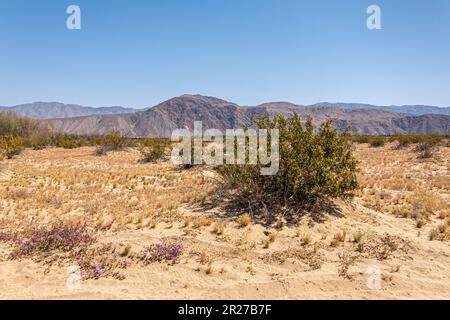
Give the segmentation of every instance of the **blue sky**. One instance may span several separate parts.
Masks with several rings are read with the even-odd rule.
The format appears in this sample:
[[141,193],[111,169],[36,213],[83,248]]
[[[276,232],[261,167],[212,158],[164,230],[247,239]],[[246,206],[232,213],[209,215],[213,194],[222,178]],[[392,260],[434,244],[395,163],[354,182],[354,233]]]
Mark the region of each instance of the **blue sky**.
[[[245,106],[271,101],[289,101],[305,105],[325,101],[361,102],[384,105],[397,104],[427,104],[450,107],[450,0],[370,0],[131,0],[125,1],[103,0],[0,0],[0,105],[6,106],[35,101],[55,101],[95,106],[116,105],[146,107],[185,93],[195,93],[216,96]],[[72,4],[80,5],[82,30],[66,29],[66,8]],[[382,30],[367,30],[367,6],[377,4],[381,8]]]

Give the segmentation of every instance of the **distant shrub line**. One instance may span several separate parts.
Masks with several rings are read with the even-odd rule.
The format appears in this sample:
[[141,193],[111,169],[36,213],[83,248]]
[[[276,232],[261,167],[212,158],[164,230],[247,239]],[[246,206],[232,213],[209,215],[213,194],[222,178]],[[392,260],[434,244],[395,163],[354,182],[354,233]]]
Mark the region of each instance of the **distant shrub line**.
[[[88,135],[78,136],[52,132],[38,121],[28,118],[18,116],[14,113],[10,112],[0,112],[0,160],[7,158],[11,158],[19,154],[24,148],[30,148],[37,150],[47,147],[58,147],[68,149],[72,149],[85,146],[97,146],[96,155],[103,155],[110,151],[121,150],[127,147],[139,147],[142,157],[143,162],[154,162],[158,161],[166,156],[166,150],[170,145],[170,138],[129,138],[118,132],[114,131],[105,135]],[[398,142],[397,147],[400,149],[415,144],[419,145],[415,150],[420,153],[419,157],[424,158],[430,157],[435,151],[437,146],[443,144],[450,145],[450,136],[414,135],[370,136],[354,136],[346,135],[346,140],[357,143],[367,143],[374,147],[381,147],[387,143]]]
[[425,143],[431,145],[437,145],[442,143],[444,144],[450,142],[450,136],[446,135],[439,136],[431,135],[402,135],[382,136],[378,136],[368,135],[366,136],[348,136],[347,140],[357,143],[365,143],[369,144],[373,147],[377,147],[382,146],[387,143],[398,142],[397,148],[403,148],[415,144]]
[[0,160],[7,158],[11,158],[21,153],[22,149],[29,148],[36,150],[42,149],[46,147],[56,147],[68,149],[72,149],[87,146],[97,146],[96,155],[103,155],[110,151],[122,150],[127,147],[140,147],[145,162],[154,162],[160,159],[164,156],[165,148],[169,146],[170,139],[162,138],[145,138],[141,139],[129,138],[118,132],[114,131],[105,135],[88,135],[78,136],[52,132],[38,121],[28,118],[18,116],[14,113],[10,112],[0,112]]

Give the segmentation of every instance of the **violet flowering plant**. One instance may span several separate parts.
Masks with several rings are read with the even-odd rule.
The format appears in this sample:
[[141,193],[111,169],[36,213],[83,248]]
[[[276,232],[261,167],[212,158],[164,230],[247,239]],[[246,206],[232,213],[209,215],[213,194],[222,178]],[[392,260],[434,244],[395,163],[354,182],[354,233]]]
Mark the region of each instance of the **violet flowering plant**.
[[61,223],[58,223],[47,229],[43,227],[33,227],[21,233],[2,233],[0,236],[0,241],[8,242],[13,246],[13,250],[10,254],[9,259],[16,259],[33,256],[40,253],[43,254],[49,254],[55,251],[69,252],[75,248],[86,247],[95,242],[95,237],[90,233],[85,225],[76,225],[68,226]]
[[128,268],[129,262],[127,259],[123,259],[111,253],[113,251],[111,244],[104,244],[97,247],[91,248],[81,254],[77,254],[75,257],[81,271],[81,275],[83,279],[98,279],[101,277],[110,277],[122,280],[126,277],[120,270]]
[[65,262],[75,263],[80,267],[81,273],[83,279],[97,279],[101,277],[111,277],[123,280],[124,276],[120,271],[128,266],[129,262],[113,254],[113,248],[111,244],[96,244],[97,240],[85,224],[68,226],[61,223],[57,223],[49,228],[39,227],[32,227],[21,232],[0,232],[0,241],[12,245],[12,250],[8,256],[8,259],[13,260],[28,258],[32,258],[47,265],[47,273],[53,264],[61,264]]
[[180,244],[175,242],[164,241],[161,243],[154,243],[145,247],[143,251],[141,252],[140,257],[141,261],[145,264],[149,264],[155,262],[164,262],[175,263],[178,258],[182,253],[184,247]]

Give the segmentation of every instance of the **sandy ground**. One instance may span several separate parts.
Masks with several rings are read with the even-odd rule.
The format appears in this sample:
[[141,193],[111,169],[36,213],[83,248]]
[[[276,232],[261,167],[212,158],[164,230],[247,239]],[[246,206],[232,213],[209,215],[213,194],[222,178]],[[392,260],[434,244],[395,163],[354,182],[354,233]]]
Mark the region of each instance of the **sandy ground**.
[[[137,150],[114,152],[102,157],[94,156],[94,148],[30,150],[13,159],[0,162],[0,230],[15,230],[31,223],[46,225],[57,219],[69,222],[85,221],[99,228],[98,237],[101,241],[131,246],[131,255],[145,244],[157,242],[169,237],[183,244],[183,254],[175,265],[155,263],[146,266],[133,262],[125,272],[125,279],[104,278],[83,281],[79,289],[69,289],[66,284],[68,276],[67,266],[53,266],[47,274],[43,265],[28,258],[11,261],[6,258],[11,249],[6,243],[0,243],[0,299],[450,299],[450,243],[443,233],[441,238],[431,241],[429,234],[450,216],[450,179],[449,170],[450,148],[444,147],[431,159],[419,160],[411,148],[396,150],[392,144],[377,149],[364,145],[356,145],[356,155],[360,163],[361,188],[353,200],[335,202],[340,209],[340,215],[324,215],[320,222],[311,215],[304,215],[296,225],[263,226],[255,222],[242,227],[236,217],[224,217],[220,206],[204,206],[217,181],[215,173],[206,167],[183,171],[168,163],[141,164]],[[367,286],[373,276],[367,271],[376,268],[381,271],[381,288]],[[364,243],[374,250],[366,254],[357,254],[358,243]],[[386,235],[397,244],[394,249],[378,250],[389,245]],[[345,257],[357,257],[348,263]],[[224,232],[216,232],[219,224]]]

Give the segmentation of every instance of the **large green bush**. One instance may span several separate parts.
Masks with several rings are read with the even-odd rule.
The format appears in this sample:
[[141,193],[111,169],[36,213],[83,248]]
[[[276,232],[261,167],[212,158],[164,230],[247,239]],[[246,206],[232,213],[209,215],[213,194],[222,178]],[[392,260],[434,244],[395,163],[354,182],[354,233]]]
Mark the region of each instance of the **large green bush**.
[[238,190],[237,194],[246,198],[250,201],[258,200],[267,205],[295,206],[315,204],[318,200],[323,199],[351,196],[353,190],[357,188],[357,180],[356,175],[357,163],[352,154],[350,147],[346,141],[346,134],[342,135],[332,127],[332,122],[328,121],[315,130],[310,117],[304,123],[296,113],[292,118],[286,118],[282,116],[276,116],[272,119],[267,116],[259,120],[257,124],[260,129],[279,129],[280,142],[279,147],[279,169],[277,174],[272,176],[264,176],[260,174],[261,165],[221,165],[218,169],[228,186]]
[[38,121],[29,118],[17,116],[14,112],[0,112],[0,136],[4,136],[9,135],[17,137],[28,138],[33,136],[42,129]]

